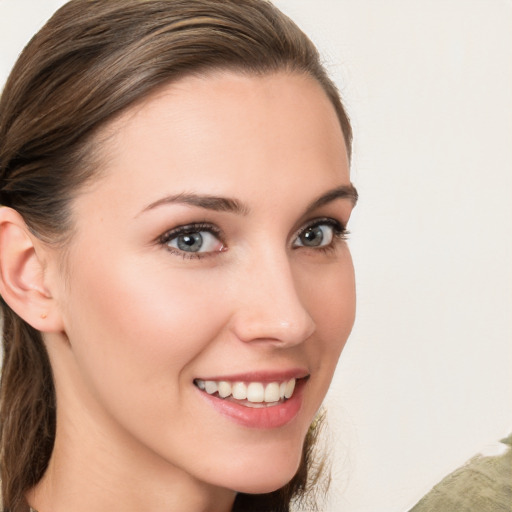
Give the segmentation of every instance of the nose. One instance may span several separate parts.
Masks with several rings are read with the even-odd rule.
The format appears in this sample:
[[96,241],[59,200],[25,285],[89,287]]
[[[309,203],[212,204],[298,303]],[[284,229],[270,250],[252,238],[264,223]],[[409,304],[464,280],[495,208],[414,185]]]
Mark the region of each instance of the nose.
[[231,323],[232,330],[239,339],[244,342],[269,342],[283,346],[293,346],[301,343],[310,337],[314,332],[316,328],[314,321],[303,304],[299,295],[288,256],[284,254],[278,255],[269,251],[254,258],[251,263],[241,270],[236,288],[237,292],[234,298],[235,308]]

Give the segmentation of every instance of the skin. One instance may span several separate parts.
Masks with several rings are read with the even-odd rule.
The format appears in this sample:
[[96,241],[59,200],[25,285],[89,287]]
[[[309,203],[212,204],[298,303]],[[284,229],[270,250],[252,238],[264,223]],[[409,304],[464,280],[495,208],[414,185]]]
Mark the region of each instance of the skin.
[[[347,225],[353,205],[351,198],[337,198],[306,213],[308,206],[331,189],[350,185],[347,153],[335,110],[315,80],[298,74],[280,73],[257,77],[225,72],[202,77],[186,78],[157,92],[104,129],[102,176],[73,200],[74,235],[64,254],[54,250],[39,251],[44,262],[44,286],[55,302],[62,328],[48,328],[44,334],[54,372],[58,406],[58,427],[54,453],[44,478],[28,495],[29,502],[41,512],[139,510],[230,511],[236,491],[256,493],[274,491],[292,478],[299,464],[303,438],[325,395],[354,320],[355,294],[353,266],[346,241],[336,236],[329,248],[299,246],[296,240],[310,221],[325,217]],[[193,382],[194,378],[303,367],[309,374],[300,411],[290,423],[276,429],[256,429],[242,426],[222,415],[203,400]],[[188,257],[160,240],[168,230],[195,222],[211,223],[223,232],[219,239],[211,237],[201,258]],[[243,205],[243,212],[221,211],[175,202],[150,206],[166,197],[185,193],[233,198]]]

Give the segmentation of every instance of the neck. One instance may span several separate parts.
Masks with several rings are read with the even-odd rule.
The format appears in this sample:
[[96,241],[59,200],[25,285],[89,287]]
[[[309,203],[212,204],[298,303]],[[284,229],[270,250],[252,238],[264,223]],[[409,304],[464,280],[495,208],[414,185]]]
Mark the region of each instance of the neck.
[[236,493],[228,489],[211,485],[195,478],[184,470],[140,443],[106,414],[91,395],[81,390],[74,380],[78,372],[69,372],[64,379],[56,379],[57,409],[57,429],[54,447],[48,467],[42,479],[27,494],[27,502],[39,512],[110,512],[117,509],[126,512],[138,512],[143,509],[158,512],[229,512],[232,508]]
[[[162,512],[227,512],[231,510],[236,493],[228,490],[207,485],[194,479],[183,471],[163,461],[149,460],[151,457],[131,449],[122,453],[103,439],[99,439],[97,443],[85,441],[84,438],[70,436],[63,432],[58,432],[52,456],[48,468],[40,482],[28,493],[27,498],[30,505],[39,512],[91,512],[109,512],[113,510],[122,510],[126,512],[137,512],[141,510],[148,510]],[[72,438],[79,439],[80,443],[69,443]]]

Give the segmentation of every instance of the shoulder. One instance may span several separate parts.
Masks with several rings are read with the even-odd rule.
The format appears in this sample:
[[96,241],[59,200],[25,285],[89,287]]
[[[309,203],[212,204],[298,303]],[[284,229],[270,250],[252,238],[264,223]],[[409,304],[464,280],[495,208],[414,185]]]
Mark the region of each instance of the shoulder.
[[480,512],[494,512],[500,510],[509,510],[512,499],[512,434],[494,446],[493,452],[485,451],[469,460],[466,464],[446,477],[409,511],[412,512],[451,512],[455,510],[459,512],[471,512],[476,510]]

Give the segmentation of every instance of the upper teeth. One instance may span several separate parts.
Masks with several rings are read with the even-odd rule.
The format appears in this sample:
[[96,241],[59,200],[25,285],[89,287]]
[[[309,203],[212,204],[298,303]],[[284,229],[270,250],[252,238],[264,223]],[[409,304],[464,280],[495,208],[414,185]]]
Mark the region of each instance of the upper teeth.
[[238,400],[247,400],[254,403],[269,402],[276,402],[284,398],[289,399],[292,395],[295,387],[296,379],[294,378],[283,382],[273,382],[265,384],[260,382],[252,382],[248,383],[242,382],[214,381],[197,379],[193,382],[201,389],[210,394],[218,393],[220,397],[226,398],[231,395]]

